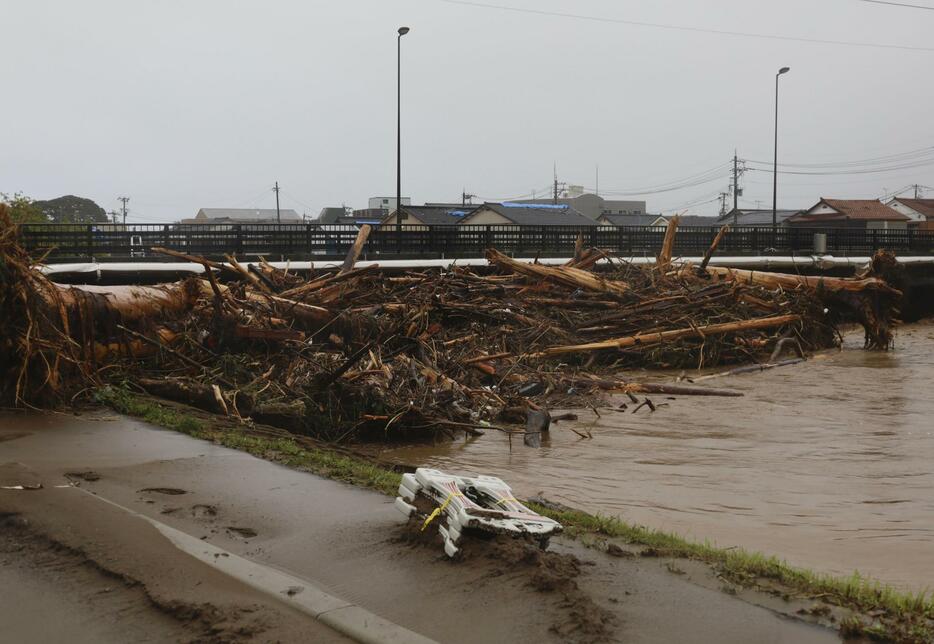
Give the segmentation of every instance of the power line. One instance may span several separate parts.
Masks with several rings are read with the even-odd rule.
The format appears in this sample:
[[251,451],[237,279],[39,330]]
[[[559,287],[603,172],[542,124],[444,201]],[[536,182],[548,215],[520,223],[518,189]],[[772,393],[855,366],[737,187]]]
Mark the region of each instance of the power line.
[[232,206],[230,206],[235,208],[240,207],[248,203],[252,205],[262,197],[266,196],[271,186],[267,186],[263,188],[261,192],[253,196],[243,200]]
[[596,22],[620,24],[686,32],[705,33],[717,35],[820,44],[915,51],[934,52],[934,48],[892,44],[851,41],[844,41],[744,32],[639,21],[543,10],[492,4],[463,0],[436,0],[445,3],[480,8],[565,18]]
[[[885,167],[841,170],[828,170],[818,171],[796,170],[778,170],[778,174],[793,175],[832,176],[851,175],[872,174],[896,171],[916,168],[934,165],[934,158],[930,158],[914,163],[895,165]],[[752,171],[771,172],[774,170],[767,168],[748,168]]]
[[732,166],[732,160],[727,163],[722,163],[714,168],[679,179],[651,186],[639,188],[611,189],[602,189],[603,195],[623,196],[636,196],[671,192],[723,179]]
[[884,0],[860,0],[860,1],[869,3],[885,5],[908,8],[912,8],[930,10],[934,10],[934,7],[930,6],[918,5],[903,3],[895,2]]
[[281,188],[280,189],[281,193],[288,198],[302,206],[306,209],[310,211],[315,209],[314,208],[297,197]]
[[[833,162],[811,163],[779,163],[779,167],[812,168],[832,168],[852,166],[863,166],[889,162],[904,161],[925,157],[934,152],[934,146],[928,146],[908,151],[864,159]],[[771,161],[746,160],[753,163],[772,165]]]

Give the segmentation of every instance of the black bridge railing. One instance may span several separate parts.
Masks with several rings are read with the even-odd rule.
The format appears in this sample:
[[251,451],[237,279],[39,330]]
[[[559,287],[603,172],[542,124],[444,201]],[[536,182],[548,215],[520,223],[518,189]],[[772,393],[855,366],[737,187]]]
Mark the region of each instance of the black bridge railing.
[[[48,262],[93,260],[125,260],[172,261],[169,257],[151,252],[151,247],[164,247],[184,253],[220,260],[226,253],[247,258],[310,260],[342,257],[358,235],[354,226],[302,224],[261,225],[253,224],[91,224],[22,224],[19,229],[20,242],[36,255],[45,254]],[[665,229],[656,227],[612,227],[461,225],[457,226],[404,226],[401,232],[393,228],[374,228],[363,250],[363,259],[482,257],[485,250],[492,247],[514,256],[569,257],[579,233],[587,246],[599,247],[624,256],[655,255],[661,246]],[[934,231],[853,229],[783,228],[741,227],[729,230],[717,247],[720,255],[811,254],[815,247],[815,233],[826,233],[826,253],[838,256],[867,255],[882,247],[904,254],[928,255],[934,253]],[[719,228],[680,227],[675,244],[676,256],[700,256],[706,251]]]

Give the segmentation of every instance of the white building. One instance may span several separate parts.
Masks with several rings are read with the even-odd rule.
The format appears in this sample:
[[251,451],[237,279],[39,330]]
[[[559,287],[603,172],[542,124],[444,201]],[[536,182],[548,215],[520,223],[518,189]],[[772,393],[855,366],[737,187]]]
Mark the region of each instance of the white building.
[[[393,211],[397,208],[396,197],[370,197],[368,201],[368,210],[382,210],[386,212],[386,214]],[[411,205],[411,197],[402,197],[401,200],[403,206]]]

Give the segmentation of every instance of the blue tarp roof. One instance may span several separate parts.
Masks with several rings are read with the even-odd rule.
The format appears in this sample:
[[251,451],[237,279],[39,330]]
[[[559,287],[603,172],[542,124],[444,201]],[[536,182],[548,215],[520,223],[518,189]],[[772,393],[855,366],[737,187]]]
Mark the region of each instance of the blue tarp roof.
[[565,210],[569,208],[569,205],[559,204],[543,204],[527,203],[505,202],[499,204],[503,207],[512,208],[543,209]]

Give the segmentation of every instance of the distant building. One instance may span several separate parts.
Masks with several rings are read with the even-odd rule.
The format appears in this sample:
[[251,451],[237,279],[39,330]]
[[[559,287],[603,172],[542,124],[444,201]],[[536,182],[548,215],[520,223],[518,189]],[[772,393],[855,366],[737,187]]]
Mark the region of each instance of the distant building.
[[667,222],[661,215],[655,214],[603,214],[597,220],[598,224],[612,226],[647,226],[664,227]]
[[360,223],[378,224],[386,217],[389,212],[390,211],[380,208],[353,209],[351,216],[353,220]]
[[912,227],[916,227],[923,230],[934,230],[934,199],[915,199],[896,197],[888,202],[886,205],[897,212],[909,217],[908,225]]
[[190,219],[184,219],[179,223],[200,224],[254,224],[285,223],[302,223],[302,218],[293,209],[280,209],[278,218],[276,209],[252,209],[230,208],[202,208],[197,213],[195,217]]
[[641,215],[646,213],[646,201],[610,200],[591,193],[577,194],[578,190],[568,191],[571,196],[558,198],[556,202],[552,199],[540,199],[518,200],[514,203],[539,204],[556,204],[569,206],[590,219],[596,220],[602,215]]
[[338,220],[352,215],[352,211],[345,207],[323,207],[314,223],[323,224],[333,224],[338,223]]
[[821,198],[819,202],[810,208],[786,219],[788,225],[798,227],[840,227],[860,229],[906,229],[910,220],[908,216],[898,212],[876,200],[846,200]]
[[485,203],[477,207],[460,221],[462,225],[506,225],[529,226],[598,226],[595,220],[585,216],[573,208],[566,205],[541,204],[520,202],[504,202],[502,203]]
[[[368,210],[380,210],[384,211],[384,215],[388,214],[396,209],[397,205],[395,196],[390,197],[370,197],[368,201]],[[402,197],[401,200],[402,205],[411,205],[411,197]]]
[[[409,227],[417,226],[422,228],[430,226],[449,225],[457,225],[478,206],[471,205],[429,205],[419,206],[403,205],[401,209],[401,225]],[[397,215],[398,211],[394,211],[382,220],[381,227],[392,227],[397,225]]]
[[[772,227],[772,209],[744,209],[738,208],[732,210],[717,218],[717,225],[722,225],[727,224],[739,227]],[[776,210],[776,221],[778,226],[784,226],[787,219],[802,211],[784,209],[782,210]]]
[[313,223],[324,225],[339,225],[359,227],[365,224],[378,225],[385,216],[382,210],[378,209],[372,210],[368,209],[354,210],[348,207],[343,206],[341,207],[326,207],[321,210],[318,216]]

